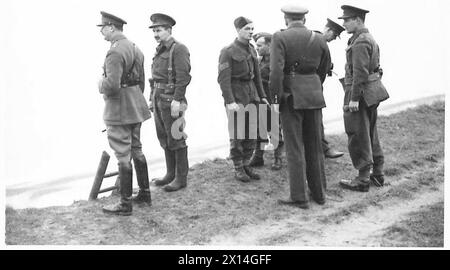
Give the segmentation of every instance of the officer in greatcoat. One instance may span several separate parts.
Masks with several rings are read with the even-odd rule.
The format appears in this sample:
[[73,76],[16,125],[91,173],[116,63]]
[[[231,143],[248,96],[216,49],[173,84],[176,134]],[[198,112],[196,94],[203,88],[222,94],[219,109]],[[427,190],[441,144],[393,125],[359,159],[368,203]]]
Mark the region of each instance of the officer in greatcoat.
[[344,188],[356,191],[367,192],[369,188],[370,179],[376,186],[382,186],[384,182],[383,168],[384,162],[384,157],[378,136],[376,121],[377,121],[377,110],[379,103],[387,99],[389,96],[385,88],[381,82],[380,55],[379,46],[364,24],[365,15],[370,11],[348,5],[342,5],[343,15],[338,18],[344,20],[343,26],[349,34],[353,34],[349,39],[346,54],[345,77],[343,80],[343,85],[345,90],[344,105],[344,120],[345,128],[348,138],[348,147],[351,159],[354,166],[358,171],[358,175],[353,179],[345,179],[340,181],[340,185]]
[[[105,101],[105,106],[103,118],[107,128],[108,141],[118,160],[121,198],[119,204],[103,207],[103,212],[120,215],[132,215],[132,201],[151,205],[151,196],[149,186],[147,162],[142,150],[142,145],[140,139],[140,130],[142,122],[150,118],[150,113],[143,94],[145,85],[144,62],[144,56],[138,47],[126,38],[122,32],[125,21],[118,17],[102,11],[102,22],[97,26],[101,27],[101,32],[105,39],[110,42],[111,46],[106,56],[104,64],[104,73],[99,83],[99,90]],[[132,172],[131,157],[134,163],[139,189],[138,195],[132,198]]]
[[166,176],[151,180],[157,186],[164,186],[163,189],[169,193],[187,187],[187,177],[189,168],[188,159],[188,151],[186,141],[187,136],[184,131],[185,122],[184,118],[184,114],[187,108],[186,89],[191,80],[190,69],[191,71],[190,58],[190,54],[187,47],[172,36],[172,29],[176,22],[173,18],[168,15],[160,13],[151,14],[150,18],[152,25],[148,27],[153,30],[154,36],[158,44],[152,65],[152,76],[150,83],[152,90],[150,101],[151,107],[154,111],[155,122],[158,140],[165,153],[166,169]]
[[308,184],[313,200],[319,204],[325,204],[325,186],[324,157],[321,144],[321,131],[322,109],[325,105],[322,88],[322,83],[325,78],[328,68],[327,66],[330,60],[329,50],[327,44],[320,34],[305,28],[305,15],[309,11],[305,8],[294,5],[288,5],[281,9],[284,14],[285,22],[287,26],[286,30],[277,32],[272,36],[270,70],[270,89],[273,96],[272,100],[276,104],[280,102],[279,108],[274,104],[274,111],[280,110],[285,139],[288,173],[290,188],[290,199],[277,201],[281,204],[285,204],[305,209],[309,207],[309,198],[306,183]]
[[[232,159],[235,171],[235,178],[240,181],[249,183],[250,179],[258,180],[260,177],[250,166],[250,160],[256,145],[257,109],[260,102],[269,104],[263,89],[256,51],[251,43],[249,42],[252,38],[254,27],[252,21],[242,16],[235,19],[234,24],[238,36],[233,43],[221,50],[219,60],[218,82],[223,96],[227,114],[230,140],[230,158]],[[240,121],[239,113],[243,114],[243,121]],[[254,130],[254,138],[251,136]]]

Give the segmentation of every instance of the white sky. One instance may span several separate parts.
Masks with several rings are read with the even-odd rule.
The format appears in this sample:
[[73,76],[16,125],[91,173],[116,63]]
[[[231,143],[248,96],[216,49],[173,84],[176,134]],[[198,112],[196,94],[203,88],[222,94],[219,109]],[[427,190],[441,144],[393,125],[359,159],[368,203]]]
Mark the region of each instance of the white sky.
[[[1,44],[2,62],[0,77],[2,118],[1,123],[1,177],[8,183],[43,180],[95,171],[100,154],[103,149],[109,150],[104,134],[99,133],[105,127],[102,120],[103,100],[97,89],[97,82],[109,43],[105,42],[96,25],[100,20],[100,9],[115,14],[128,22],[124,30],[125,35],[142,49],[146,58],[146,76],[150,77],[150,67],[156,44],[148,27],[150,14],[158,12],[166,13],[178,20],[173,32],[174,37],[187,45],[191,53],[192,81],[187,90],[189,105],[187,124],[188,143],[192,151],[203,145],[227,143],[226,120],[221,93],[217,83],[217,65],[220,49],[233,41],[236,35],[232,21],[238,16],[242,15],[254,20],[255,31],[273,32],[285,27],[280,7],[293,1],[177,1],[99,1],[7,0],[1,2],[1,15],[4,32]],[[309,29],[322,30],[327,17],[339,21],[337,17],[342,14],[341,4],[351,4],[370,10],[365,23],[381,46],[381,63],[385,73],[383,80],[391,96],[389,103],[442,93],[449,87],[448,76],[448,22],[443,20],[448,11],[446,1],[430,0],[400,1],[316,1],[296,1],[310,9],[306,24]],[[325,96],[328,106],[324,111],[325,119],[340,117],[343,95],[336,76],[328,79],[325,85]],[[145,152],[149,159],[162,155],[152,121],[145,122],[142,133]],[[330,44],[335,70],[341,77],[344,73],[345,50],[348,35],[344,32],[339,39]]]

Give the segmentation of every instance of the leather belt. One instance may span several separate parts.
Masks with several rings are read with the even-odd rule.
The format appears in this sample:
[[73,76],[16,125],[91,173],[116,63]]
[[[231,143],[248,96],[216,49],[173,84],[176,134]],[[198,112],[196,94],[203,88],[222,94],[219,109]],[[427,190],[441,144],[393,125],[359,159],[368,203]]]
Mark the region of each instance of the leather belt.
[[121,88],[123,88],[132,87],[140,84],[140,82],[133,82],[135,83],[130,83],[126,84],[128,83],[123,83],[121,84]]
[[[376,81],[382,78],[381,77],[381,76],[379,72],[377,72],[369,74],[367,81],[369,82]],[[351,85],[353,83],[353,79],[352,77],[348,78],[347,77],[344,79],[344,83],[347,85]]]

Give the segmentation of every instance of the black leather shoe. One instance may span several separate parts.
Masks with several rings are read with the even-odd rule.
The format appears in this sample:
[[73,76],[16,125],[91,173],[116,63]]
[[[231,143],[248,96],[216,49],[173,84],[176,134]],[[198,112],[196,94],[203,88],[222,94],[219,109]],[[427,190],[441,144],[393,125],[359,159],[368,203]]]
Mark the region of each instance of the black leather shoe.
[[108,206],[103,207],[103,212],[110,214],[125,216],[130,216],[132,213],[132,207],[131,203],[127,203],[127,204],[120,202],[119,203],[114,205]]
[[175,176],[172,176],[168,175],[170,176],[165,176],[162,178],[156,178],[152,179],[151,183],[152,183],[156,186],[163,186],[168,184],[172,182],[175,178]]
[[342,179],[339,183],[342,188],[354,191],[364,192],[368,192],[369,190],[369,183],[365,184],[364,183],[356,182],[353,180]]
[[168,192],[172,192],[185,188],[187,186],[186,183],[182,183],[179,181],[176,180],[163,187],[164,191]]
[[307,202],[297,201],[293,201],[289,199],[287,200],[280,199],[276,202],[281,205],[286,205],[295,207],[303,209],[309,209],[309,203]]
[[336,158],[340,157],[344,155],[344,153],[342,152],[337,151],[330,148],[324,153],[326,158]]
[[384,186],[384,176],[382,175],[370,175],[370,179],[373,184],[378,187],[380,187]]
[[151,206],[151,195],[150,191],[146,191],[140,190],[139,191],[137,195],[132,197],[131,200],[133,203],[142,204],[146,204],[149,206]]
[[325,198],[319,199],[317,199],[313,197],[312,198],[316,203],[320,205],[324,205],[326,201]]
[[250,177],[250,179],[256,180],[260,180],[260,175],[254,172],[250,167],[246,166],[244,166],[244,170],[246,174]]

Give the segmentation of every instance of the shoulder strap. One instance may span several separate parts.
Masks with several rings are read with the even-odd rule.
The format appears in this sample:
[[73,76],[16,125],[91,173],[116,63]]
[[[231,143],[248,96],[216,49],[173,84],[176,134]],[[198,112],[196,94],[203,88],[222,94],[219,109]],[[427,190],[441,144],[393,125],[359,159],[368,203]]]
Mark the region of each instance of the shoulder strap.
[[313,31],[310,32],[312,32],[306,48],[308,49],[311,45],[314,40],[314,39],[316,35],[317,34]]
[[132,74],[136,61],[136,46],[133,42],[133,61],[131,66],[127,73],[125,73],[124,80],[123,78],[122,83],[129,83],[136,78],[132,78]]
[[168,83],[175,83],[173,76],[173,53],[175,48],[176,42],[174,42],[171,46],[169,53],[169,57],[168,72]]

